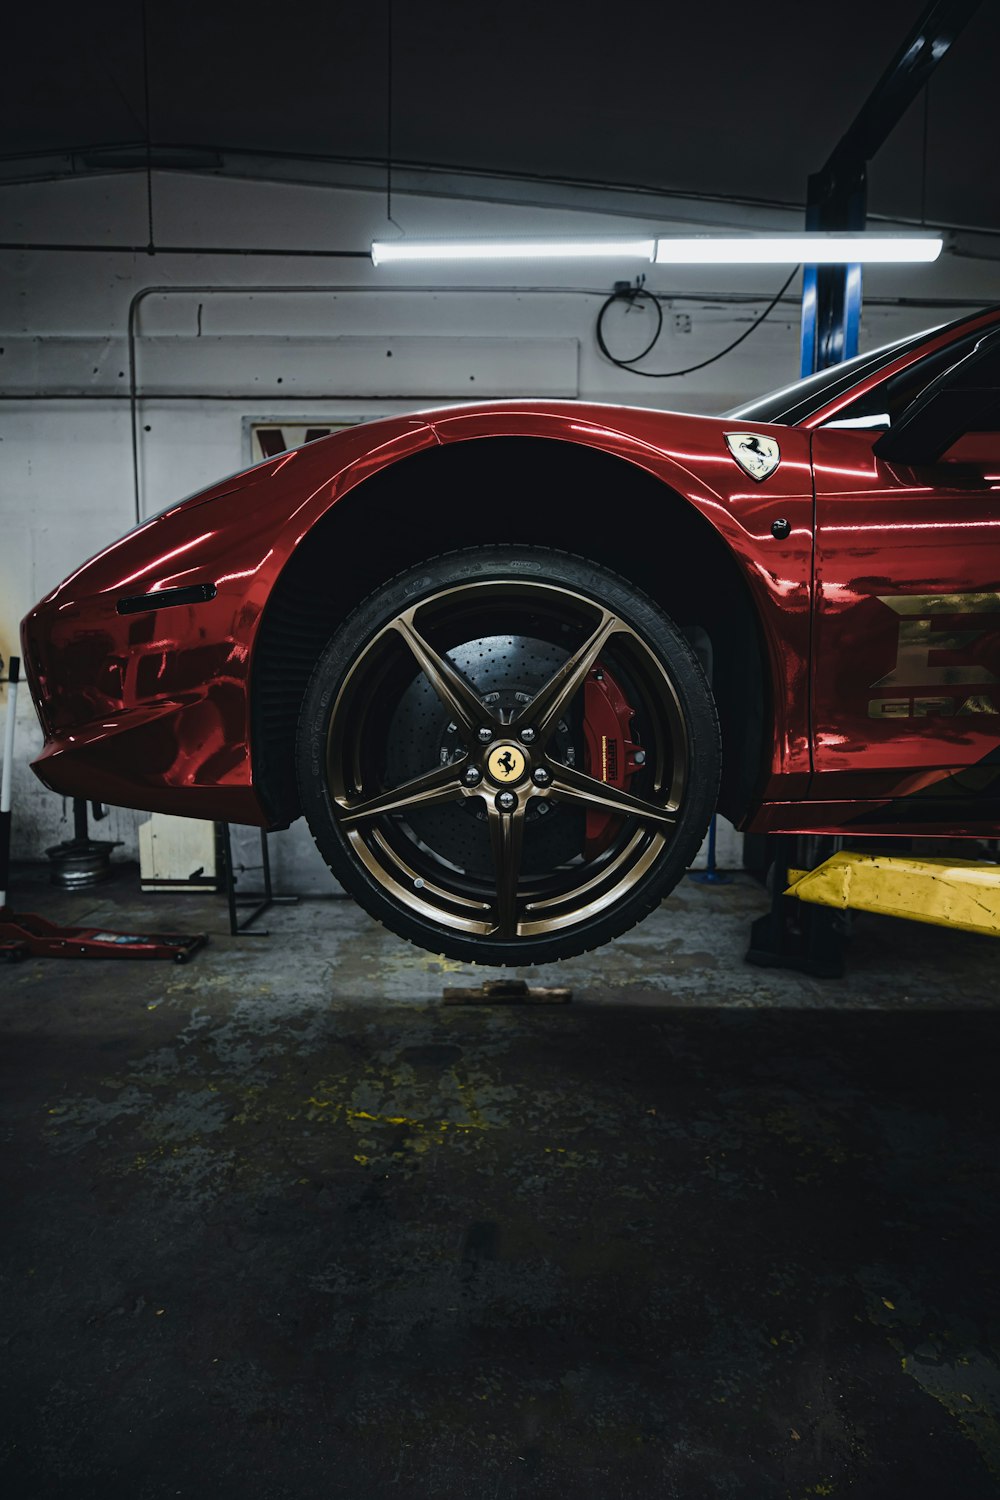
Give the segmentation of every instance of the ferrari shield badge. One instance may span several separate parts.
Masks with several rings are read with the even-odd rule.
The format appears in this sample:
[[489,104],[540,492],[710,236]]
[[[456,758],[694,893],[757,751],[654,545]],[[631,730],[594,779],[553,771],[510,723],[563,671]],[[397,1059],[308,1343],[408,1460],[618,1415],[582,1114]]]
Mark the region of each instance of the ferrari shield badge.
[[769,437],[751,433],[725,433],[725,440],[734,458],[750,477],[757,481],[763,481],[775,471],[780,461],[780,449],[777,442]]

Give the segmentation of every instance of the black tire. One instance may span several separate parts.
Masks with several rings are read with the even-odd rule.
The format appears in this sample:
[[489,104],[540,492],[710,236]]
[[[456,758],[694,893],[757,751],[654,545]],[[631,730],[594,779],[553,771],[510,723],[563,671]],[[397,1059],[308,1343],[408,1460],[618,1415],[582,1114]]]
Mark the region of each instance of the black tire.
[[[720,773],[720,737],[714,701],[701,667],[677,626],[642,592],[598,564],[568,554],[522,546],[494,546],[441,555],[386,582],[343,623],[322,653],[305,695],[298,726],[297,769],[302,806],[314,839],[334,875],[370,914],[400,936],[435,953],[487,965],[530,965],[561,959],[598,947],[641,921],[678,882],[698,850],[715,807]],[[628,728],[601,738],[601,755],[625,756],[629,773],[593,775],[596,741],[587,702],[622,704],[615,722]],[[395,798],[405,809],[380,810]],[[520,777],[506,791],[500,778]]]

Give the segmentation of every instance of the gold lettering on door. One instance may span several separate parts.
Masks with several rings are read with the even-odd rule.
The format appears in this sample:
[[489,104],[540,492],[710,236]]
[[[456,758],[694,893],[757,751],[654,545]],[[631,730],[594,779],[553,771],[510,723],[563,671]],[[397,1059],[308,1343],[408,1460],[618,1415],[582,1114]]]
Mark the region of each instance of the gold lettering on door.
[[932,656],[941,651],[956,652],[967,646],[984,634],[985,628],[971,629],[941,628],[936,622],[937,617],[963,615],[1000,615],[1000,592],[898,596],[878,596],[880,601],[900,616],[896,664],[890,672],[872,684],[872,688],[947,686],[971,683],[984,684],[998,681],[996,675],[983,666],[948,664],[933,661]]

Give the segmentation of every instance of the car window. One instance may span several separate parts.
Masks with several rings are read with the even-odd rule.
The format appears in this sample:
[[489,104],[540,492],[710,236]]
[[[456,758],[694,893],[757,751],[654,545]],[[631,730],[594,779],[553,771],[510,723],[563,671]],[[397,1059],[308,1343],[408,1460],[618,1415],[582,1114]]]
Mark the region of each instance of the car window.
[[[889,409],[884,402],[889,381],[878,385],[870,395],[839,409],[828,425],[850,423],[854,426],[880,426],[878,418],[888,416],[890,422],[925,385],[969,351],[983,332],[983,310],[891,343],[821,371],[722,414],[728,418],[788,425],[802,424],[870,376],[892,365],[899,357],[938,336],[954,333],[956,338],[947,340],[943,347],[927,357],[929,364],[919,361],[895,378]],[[966,335],[962,334],[963,325],[977,325]]]
[[840,392],[848,390],[865,376],[889,365],[901,354],[930,337],[937,330],[931,329],[884,346],[818,372],[788,386],[776,390],[723,414],[727,418],[792,425],[804,419],[833,400]]
[[982,329],[977,329],[962,339],[937,350],[892,376],[853,402],[843,407],[823,426],[830,428],[871,428],[887,430],[896,422],[904,410],[938,377],[965,357],[982,337]]

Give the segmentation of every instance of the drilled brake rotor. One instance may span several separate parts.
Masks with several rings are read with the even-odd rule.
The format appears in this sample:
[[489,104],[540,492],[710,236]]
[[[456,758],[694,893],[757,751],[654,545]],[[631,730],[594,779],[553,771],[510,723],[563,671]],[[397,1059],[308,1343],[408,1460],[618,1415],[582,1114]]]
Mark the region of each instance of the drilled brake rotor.
[[[507,723],[530,700],[567,658],[568,652],[559,645],[520,635],[499,635],[475,639],[448,651],[448,658],[474,687],[486,708]],[[463,752],[458,725],[449,718],[427,677],[420,673],[403,694],[391,722],[386,757],[386,783],[397,786],[427,770],[428,766],[460,760]],[[439,857],[472,877],[491,878],[493,867],[485,810],[479,800],[411,809],[406,820],[416,838]],[[539,801],[529,803],[525,819],[522,871],[525,877],[541,876],[579,856],[583,845],[585,815],[575,807]],[[571,766],[579,762],[580,729],[562,720],[552,739],[553,756]]]

